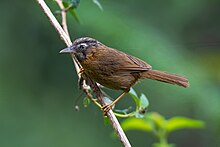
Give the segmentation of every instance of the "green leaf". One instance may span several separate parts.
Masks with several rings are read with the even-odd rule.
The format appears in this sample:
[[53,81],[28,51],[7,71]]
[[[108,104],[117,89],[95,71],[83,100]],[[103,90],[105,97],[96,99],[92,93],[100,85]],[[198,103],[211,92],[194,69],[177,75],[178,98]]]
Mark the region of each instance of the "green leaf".
[[63,4],[66,9],[68,7],[72,4],[67,3],[69,2],[62,1]]
[[165,143],[167,144],[159,143],[155,143],[154,142],[153,147],[175,147],[175,144],[169,144]]
[[83,103],[84,107],[88,107],[88,106],[90,103],[90,99],[86,97],[83,99]]
[[69,6],[68,12],[70,12],[70,13],[75,19],[79,24],[80,22],[79,17],[77,15],[75,11],[73,6],[71,7],[70,8],[68,3],[63,1],[63,4],[65,8],[68,8]]
[[103,11],[103,7],[102,6],[99,2],[98,0],[92,0],[94,4],[96,4],[99,8],[102,12]]
[[137,94],[133,88],[131,88],[129,92],[129,94],[133,99],[135,102],[138,108],[140,105],[140,100],[137,95]]
[[79,17],[78,16],[75,12],[73,8],[70,8],[69,13],[70,11],[70,13],[75,19],[79,24],[80,22]]
[[192,119],[184,117],[174,117],[172,118],[167,121],[166,128],[167,131],[170,132],[180,129],[187,128],[204,128],[204,122],[199,120]]
[[166,124],[166,121],[164,117],[158,113],[154,112],[150,112],[152,113],[148,113],[146,116],[146,120],[151,120],[151,123],[153,120],[153,122],[156,126],[160,128],[164,128]]
[[141,109],[145,109],[149,106],[149,102],[147,98],[144,94],[141,94],[140,99],[140,107]]
[[126,131],[129,130],[140,130],[148,132],[151,132],[152,131],[152,127],[151,124],[143,119],[137,118],[129,118],[125,120],[121,123],[122,128]]
[[138,97],[136,92],[132,87],[129,92],[129,94],[131,94],[135,96],[136,97]]

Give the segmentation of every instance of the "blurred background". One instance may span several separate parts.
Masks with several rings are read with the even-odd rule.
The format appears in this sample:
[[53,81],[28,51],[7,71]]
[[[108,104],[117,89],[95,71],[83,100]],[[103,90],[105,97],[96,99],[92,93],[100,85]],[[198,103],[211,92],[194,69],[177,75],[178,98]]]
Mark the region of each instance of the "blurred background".
[[[70,34],[73,39],[83,36],[93,37],[107,45],[143,59],[153,66],[153,68],[180,74],[189,78],[191,85],[188,89],[149,80],[144,80],[134,87],[138,94],[145,93],[150,102],[149,111],[157,112],[168,118],[175,116],[183,116],[203,120],[206,124],[205,129],[176,131],[169,138],[169,142],[176,143],[178,147],[217,147],[220,143],[220,16],[220,0],[188,0],[184,1],[178,0],[159,0],[155,1],[145,0],[134,1],[130,0],[99,0],[105,11],[101,11],[91,0],[82,0],[76,12],[81,20],[79,25],[71,15],[68,15],[68,23]],[[0,147],[59,147],[104,146],[109,147],[121,145],[117,138],[112,137],[112,127],[104,125],[101,111],[93,103],[86,108],[82,106],[82,98],[79,103],[80,111],[76,112],[74,108],[74,102],[81,92],[77,87],[77,77],[70,55],[58,54],[65,45],[35,1],[28,1],[24,3],[17,1],[10,2],[1,0],[0,5],[1,22],[0,27]],[[149,146],[156,141],[153,135],[138,131],[126,131],[131,143],[134,147]],[[135,103],[128,95],[117,104],[117,108],[127,108]],[[58,8],[55,2],[47,0],[54,13]],[[119,91],[105,91],[113,97],[118,96]]]

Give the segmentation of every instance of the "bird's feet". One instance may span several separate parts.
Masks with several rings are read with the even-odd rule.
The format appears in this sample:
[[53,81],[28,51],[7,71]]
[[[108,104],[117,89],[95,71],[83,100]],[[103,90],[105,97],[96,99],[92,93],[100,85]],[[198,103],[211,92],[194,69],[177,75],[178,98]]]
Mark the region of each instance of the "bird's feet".
[[102,107],[104,117],[105,116],[106,116],[108,112],[112,109],[113,105],[111,104],[106,104],[106,105]]
[[80,70],[78,74],[82,75],[82,73],[83,75],[85,71],[84,68],[80,68]]

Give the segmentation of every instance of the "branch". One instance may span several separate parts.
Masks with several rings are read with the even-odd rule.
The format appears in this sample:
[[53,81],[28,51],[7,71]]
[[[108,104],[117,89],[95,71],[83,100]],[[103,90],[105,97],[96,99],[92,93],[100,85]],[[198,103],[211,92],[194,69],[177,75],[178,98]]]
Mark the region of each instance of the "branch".
[[69,35],[67,24],[66,15],[66,11],[64,11],[65,9],[64,4],[63,6],[62,0],[55,0],[56,2],[59,6],[61,10],[62,20],[62,27],[66,33],[67,35],[68,37]]
[[[131,147],[130,143],[125,134],[123,130],[120,125],[120,124],[115,115],[113,111],[111,109],[107,114],[108,117],[114,129],[120,140],[124,146],[125,147]],[[102,92],[101,91],[97,84],[92,80],[88,78],[88,79],[91,84],[90,86],[91,86],[94,91],[94,94],[95,92],[97,98],[101,104],[103,106],[107,105],[106,104],[103,98]]]
[[[65,32],[63,29],[60,25],[56,18],[54,16],[49,8],[44,1],[45,0],[36,0],[48,18],[51,23],[60,35],[61,38],[65,43],[68,47],[72,45],[72,43],[68,34],[67,34],[68,32],[66,23],[66,14],[64,15],[63,13],[65,12],[62,12],[62,17],[65,17],[65,18],[62,18],[63,26],[65,28]],[[131,147],[131,146],[127,138],[118,121],[112,110],[110,110],[107,114],[108,117],[118,137],[124,146],[125,147]],[[106,105],[103,98],[103,94],[102,94],[100,89],[95,82],[87,77],[92,88],[97,98],[102,106]],[[79,73],[81,66],[77,59],[76,58],[73,54],[71,54],[77,73]],[[60,7],[61,7],[62,3],[60,3],[60,0],[56,0]],[[81,78],[80,75],[81,74],[78,74],[79,78]],[[85,92],[85,89],[84,90]]]
[[[65,43],[68,47],[72,45],[72,43],[70,37],[68,36],[60,25],[56,18],[55,17],[52,13],[51,11],[44,1],[45,0],[37,0],[38,4],[39,4],[43,11],[46,15],[51,23],[59,34],[61,38]],[[75,67],[75,68],[78,74],[80,71],[80,69],[81,67],[78,61],[75,56],[71,54],[71,56],[72,56]],[[80,76],[79,73],[78,76]]]

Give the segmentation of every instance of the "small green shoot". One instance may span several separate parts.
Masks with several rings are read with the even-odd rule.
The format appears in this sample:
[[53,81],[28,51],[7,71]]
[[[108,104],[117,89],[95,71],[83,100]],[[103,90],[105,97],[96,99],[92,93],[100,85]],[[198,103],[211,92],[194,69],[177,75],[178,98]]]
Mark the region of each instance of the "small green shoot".
[[199,120],[192,119],[185,117],[174,117],[167,120],[161,115],[157,113],[153,112],[151,112],[144,115],[144,118],[128,118],[121,123],[122,127],[125,131],[132,130],[138,130],[143,131],[154,134],[159,141],[158,143],[154,143],[153,146],[156,147],[171,147],[176,146],[173,144],[169,144],[167,139],[169,134],[177,130],[182,129],[190,128],[193,129],[204,128],[204,122]]

